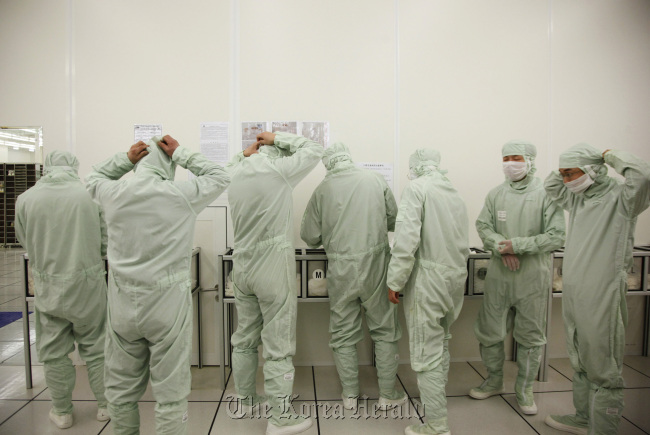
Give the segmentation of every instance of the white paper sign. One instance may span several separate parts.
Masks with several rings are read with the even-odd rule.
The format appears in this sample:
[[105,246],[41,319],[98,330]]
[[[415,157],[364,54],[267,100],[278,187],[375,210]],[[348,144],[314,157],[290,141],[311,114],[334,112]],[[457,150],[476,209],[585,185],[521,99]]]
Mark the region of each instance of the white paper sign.
[[298,134],[298,121],[272,121],[271,132],[285,132],[294,134]]
[[200,150],[203,155],[211,161],[222,164],[222,165],[228,163],[229,159],[229,141],[228,143],[229,126],[228,122],[205,122],[200,124]]
[[393,188],[393,163],[362,162],[356,162],[357,167],[358,167],[374,171],[378,173],[383,176],[386,182],[392,191]]
[[162,136],[162,124],[134,124],[134,138],[135,142],[141,141],[146,142],[155,136]]
[[300,135],[306,138],[319,143],[326,149],[329,145],[329,122],[311,121],[300,122]]
[[242,150],[246,149],[249,146],[256,142],[257,135],[265,131],[268,131],[268,124],[265,120],[260,122],[256,121],[254,122],[242,122],[241,136],[242,140]]
[[267,131],[275,133],[284,132],[300,135],[319,143],[326,149],[329,145],[329,122],[325,121],[260,121],[258,122],[242,122],[242,150],[253,144],[256,140],[257,134]]

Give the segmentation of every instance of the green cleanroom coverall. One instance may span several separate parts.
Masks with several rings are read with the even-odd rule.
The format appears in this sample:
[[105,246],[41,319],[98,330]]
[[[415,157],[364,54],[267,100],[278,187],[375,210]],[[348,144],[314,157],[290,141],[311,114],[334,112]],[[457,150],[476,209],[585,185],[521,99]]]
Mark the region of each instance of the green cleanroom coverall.
[[[627,317],[626,293],[627,289],[627,272],[632,265],[633,239],[637,216],[650,206],[650,165],[626,151],[610,150],[603,157],[601,152],[586,144],[578,144],[560,155],[559,168],[579,168],[595,182],[580,195],[569,191],[558,171],[553,171],[545,180],[545,188],[550,198],[569,213],[569,223],[563,267],[563,313],[569,357],[574,370],[573,393],[576,415],[550,417],[564,424],[588,429],[588,434],[616,434],[623,409],[623,392],[624,384],[622,373]],[[605,162],[624,178],[623,182],[608,176]]]
[[330,344],[343,390],[343,398],[359,396],[358,363],[356,344],[363,339],[361,307],[363,307],[370,334],[375,344],[376,363],[381,397],[392,400],[403,397],[405,393],[395,391],[396,375],[399,361],[397,342],[401,336],[397,308],[386,298],[386,276],[390,254],[387,231],[394,231],[397,208],[393,194],[382,176],[368,170],[357,168],[352,161],[347,145],[336,143],[326,150],[323,159],[328,174],[313,193],[302,220],[301,237],[308,246],[316,248],[323,244],[328,258],[327,283],[330,306]]
[[103,256],[106,250],[106,233],[100,209],[92,200],[77,174],[79,163],[75,156],[66,151],[52,151],[47,155],[44,166],[44,176],[31,188],[19,196],[16,203],[15,231],[18,239],[28,252],[30,266],[34,281],[36,326],[36,346],[39,358],[43,362],[46,383],[51,393],[53,413],[60,416],[72,413],[73,406],[71,400],[76,373],[68,354],[73,351],[76,340],[80,357],[86,362],[90,386],[98,402],[98,408],[106,408],[107,404],[104,394],[104,349],[106,310],[106,286]]
[[293,240],[293,208],[292,191],[303,178],[307,176],[320,160],[323,152],[321,145],[303,137],[287,133],[276,133],[273,146],[262,146],[259,152],[245,158],[242,152],[234,156],[228,167],[232,180],[228,195],[234,227],[233,282],[238,324],[231,341],[233,346],[232,367],[236,391],[241,400],[250,400],[249,406],[259,400],[256,394],[256,373],[258,365],[258,345],[263,344],[265,390],[270,406],[270,423],[276,426],[297,425],[305,421],[290,413],[289,403],[293,389],[294,369],[292,358],[295,353],[295,333],[297,312],[295,256]]
[[398,211],[392,256],[389,266],[387,284],[392,291],[404,292],[404,307],[409,336],[411,365],[417,376],[421,397],[427,417],[427,424],[408,428],[406,433],[424,433],[435,434],[448,432],[445,387],[448,378],[449,360],[448,341],[451,337],[450,327],[457,318],[462,307],[467,273],[467,260],[469,253],[468,229],[469,225],[465,204],[451,183],[439,169],[440,153],[431,149],[419,149],[410,158],[411,182],[404,190]]
[[[548,300],[550,288],[551,252],[563,246],[565,235],[564,211],[546,196],[542,181],[534,176],[536,149],[532,144],[513,140],[502,147],[502,157],[518,155],[523,156],[529,169],[523,179],[514,182],[509,178],[488,193],[484,206],[476,222],[476,227],[485,249],[492,253],[486,278],[484,298],[475,327],[475,333],[480,345],[481,357],[488,370],[488,378],[481,386],[472,390],[469,395],[484,398],[503,392],[504,339],[507,335],[508,314],[514,309],[514,337],[518,344],[517,351],[518,374],[515,385],[518,404],[530,410],[535,407],[532,388],[539,368],[542,347],[546,342],[545,332]],[[512,271],[501,260],[498,243],[510,239],[514,253],[519,259],[520,268]]]
[[[191,386],[190,362],[192,341],[191,256],[196,216],[222,193],[229,183],[229,177],[222,167],[208,160],[201,154],[180,146],[176,148],[171,159],[157,144],[160,138],[154,137],[148,143],[150,152],[134,166],[124,151],[100,164],[87,176],[88,190],[104,211],[108,230],[109,285],[108,290],[108,321],[106,344],[106,393],[115,434],[139,434],[139,420],[138,403],[150,379],[155,400],[156,434],[187,434],[187,399]],[[174,181],[176,164],[187,169],[197,177],[189,181]],[[132,170],[135,176],[119,180],[122,176]]]

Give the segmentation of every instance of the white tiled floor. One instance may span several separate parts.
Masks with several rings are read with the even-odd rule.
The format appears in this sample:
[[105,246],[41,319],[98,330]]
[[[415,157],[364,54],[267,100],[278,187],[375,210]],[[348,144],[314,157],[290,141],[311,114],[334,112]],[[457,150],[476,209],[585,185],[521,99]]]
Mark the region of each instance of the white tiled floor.
[[[481,363],[455,362],[451,364],[447,390],[450,425],[454,434],[542,434],[546,435],[561,434],[542,423],[547,414],[569,412],[573,409],[571,390],[572,369],[567,359],[558,359],[550,361],[549,382],[535,384],[535,398],[540,412],[533,417],[519,414],[513,391],[517,364],[506,362],[506,394],[481,401],[471,399],[467,394],[469,389],[481,383],[486,370]],[[77,379],[73,396],[75,425],[71,428],[61,432],[48,421],[50,395],[44,381],[43,368],[36,360],[36,353],[32,343],[33,389],[25,389],[22,319],[0,328],[0,435],[29,434],[112,434],[112,424],[95,421],[96,405],[89,387],[85,366],[77,366]],[[410,396],[409,403],[387,414],[378,412],[373,407],[379,395],[375,368],[364,366],[359,368],[361,391],[368,399],[355,417],[340,407],[340,388],[335,368],[329,366],[297,367],[293,393],[299,396],[293,404],[297,411],[315,417],[314,426],[304,434],[346,434],[365,435],[400,434],[407,425],[420,421],[419,393],[416,377],[409,365],[400,365],[398,373],[400,385]],[[220,375],[217,367],[192,368],[192,391],[189,397],[189,434],[263,434],[267,423],[263,418],[232,419],[227,411],[234,390],[233,382],[230,378],[225,391],[216,387]],[[650,357],[628,356],[625,360],[624,375],[627,386],[625,393],[626,406],[618,433],[626,435],[650,434]],[[0,250],[0,311],[21,311],[21,293],[18,273],[21,250]],[[154,434],[154,400],[150,387],[140,402],[142,435]],[[263,376],[260,368],[257,378],[258,392],[263,393]],[[29,319],[32,342],[35,338],[33,319]]]

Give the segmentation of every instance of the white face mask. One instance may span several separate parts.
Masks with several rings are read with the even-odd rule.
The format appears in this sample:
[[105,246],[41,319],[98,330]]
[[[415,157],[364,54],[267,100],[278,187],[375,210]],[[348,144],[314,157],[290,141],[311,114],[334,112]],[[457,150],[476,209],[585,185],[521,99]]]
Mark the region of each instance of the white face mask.
[[525,162],[508,161],[503,163],[503,171],[506,176],[512,181],[519,181],[526,177],[528,170],[528,164]]
[[584,175],[572,181],[564,183],[567,188],[572,192],[576,194],[580,194],[587,190],[594,182],[588,174],[584,174]]

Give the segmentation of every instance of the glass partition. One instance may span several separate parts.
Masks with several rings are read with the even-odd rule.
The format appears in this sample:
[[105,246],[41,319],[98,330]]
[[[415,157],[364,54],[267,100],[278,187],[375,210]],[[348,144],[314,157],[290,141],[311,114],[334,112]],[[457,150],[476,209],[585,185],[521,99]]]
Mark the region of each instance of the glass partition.
[[0,127],[0,163],[34,163],[43,164],[43,158],[42,145],[43,147],[42,127],[3,127]]

